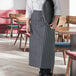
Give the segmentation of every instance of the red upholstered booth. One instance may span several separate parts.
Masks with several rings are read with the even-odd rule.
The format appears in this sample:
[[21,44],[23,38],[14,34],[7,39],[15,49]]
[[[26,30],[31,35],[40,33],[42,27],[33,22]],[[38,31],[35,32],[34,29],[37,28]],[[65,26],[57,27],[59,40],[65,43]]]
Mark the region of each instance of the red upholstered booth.
[[[16,14],[25,14],[25,10],[0,10],[0,34],[4,34],[7,33],[7,24],[10,24],[10,20],[8,19],[4,19],[1,17],[8,17],[9,15],[9,13]],[[14,29],[13,33],[17,33],[17,29]],[[16,24],[15,21],[14,24]],[[8,30],[8,32],[9,32],[9,31]]]

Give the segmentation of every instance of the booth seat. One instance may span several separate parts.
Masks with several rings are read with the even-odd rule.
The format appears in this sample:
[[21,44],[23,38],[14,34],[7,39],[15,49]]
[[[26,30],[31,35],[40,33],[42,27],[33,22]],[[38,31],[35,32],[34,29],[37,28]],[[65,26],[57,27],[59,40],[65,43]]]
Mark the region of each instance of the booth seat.
[[70,49],[71,47],[71,46],[70,42],[55,42],[55,48],[66,48]]
[[[5,19],[1,17],[9,17],[9,14],[25,14],[26,11],[24,10],[0,10],[0,34],[6,34],[7,32],[8,27],[11,27],[10,23],[10,19]],[[15,33],[16,35],[17,31],[16,27],[18,26],[16,22],[14,22],[12,23],[16,25],[12,27],[14,28],[13,31],[14,29],[13,33]],[[10,30],[9,28],[8,32],[8,34]]]
[[70,42],[55,42],[55,51],[62,51],[63,53],[64,61],[65,66],[66,64],[66,50],[70,50],[71,46]]

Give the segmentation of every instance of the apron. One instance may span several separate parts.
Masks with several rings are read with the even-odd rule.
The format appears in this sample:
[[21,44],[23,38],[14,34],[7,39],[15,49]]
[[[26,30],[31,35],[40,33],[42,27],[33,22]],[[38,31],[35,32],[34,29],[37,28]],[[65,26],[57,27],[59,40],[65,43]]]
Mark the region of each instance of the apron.
[[31,18],[30,32],[31,32],[30,40],[29,47],[30,48],[29,51],[29,65],[40,68],[49,68],[47,69],[53,68],[54,64],[54,62],[55,58],[54,60],[55,54],[54,48],[55,46],[55,30],[50,28],[50,27],[46,22],[43,17],[42,12],[43,11],[37,11],[35,10],[32,15]]

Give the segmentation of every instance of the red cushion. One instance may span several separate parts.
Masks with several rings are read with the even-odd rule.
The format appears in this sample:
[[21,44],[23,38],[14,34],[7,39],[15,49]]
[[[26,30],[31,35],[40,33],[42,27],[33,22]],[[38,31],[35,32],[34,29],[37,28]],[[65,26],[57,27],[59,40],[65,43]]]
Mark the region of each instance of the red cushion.
[[65,53],[71,57],[71,58],[76,60],[76,51],[68,51]]
[[26,30],[25,29],[21,29],[20,28],[19,33],[24,33],[22,34],[26,33]]
[[21,29],[18,31],[26,31],[26,29]]
[[30,37],[30,33],[26,33],[27,36]]

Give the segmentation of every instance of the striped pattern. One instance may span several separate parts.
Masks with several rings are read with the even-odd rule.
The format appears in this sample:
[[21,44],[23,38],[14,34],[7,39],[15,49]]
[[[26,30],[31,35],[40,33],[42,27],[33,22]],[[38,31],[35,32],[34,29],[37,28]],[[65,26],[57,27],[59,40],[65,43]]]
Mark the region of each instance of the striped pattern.
[[52,68],[54,64],[54,46],[55,36],[54,38],[55,34],[54,30],[50,29],[49,25],[45,22],[42,15],[42,11],[34,11],[34,13],[32,15],[31,21],[32,19],[31,23],[32,21],[31,26],[31,30],[30,45],[30,49],[29,60],[29,64],[32,66],[40,68]]

